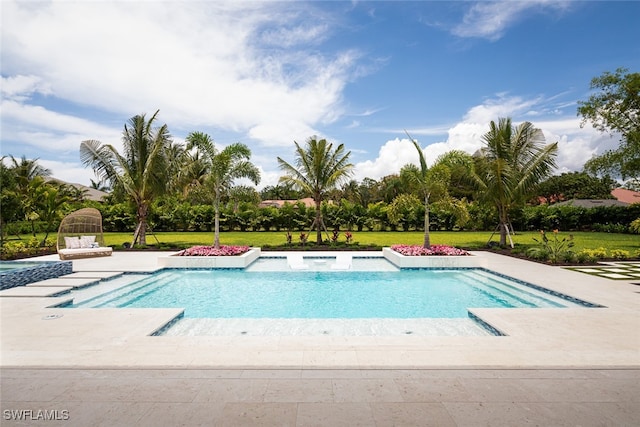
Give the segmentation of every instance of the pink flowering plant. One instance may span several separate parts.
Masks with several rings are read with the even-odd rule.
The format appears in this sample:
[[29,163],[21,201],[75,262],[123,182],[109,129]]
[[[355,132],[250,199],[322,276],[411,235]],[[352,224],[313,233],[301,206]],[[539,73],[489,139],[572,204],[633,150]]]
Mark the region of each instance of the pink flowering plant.
[[429,248],[424,248],[423,246],[415,245],[392,245],[391,249],[405,256],[463,256],[470,255],[467,251],[447,245],[433,245]]
[[194,246],[187,249],[181,251],[176,254],[178,256],[236,256],[241,255],[249,251],[249,246],[232,246],[222,245],[217,249],[213,246]]

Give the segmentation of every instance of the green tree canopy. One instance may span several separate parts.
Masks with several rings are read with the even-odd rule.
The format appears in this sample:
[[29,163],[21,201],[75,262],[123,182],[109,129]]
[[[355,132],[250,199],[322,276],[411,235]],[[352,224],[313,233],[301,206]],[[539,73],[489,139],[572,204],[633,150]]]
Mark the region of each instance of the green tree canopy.
[[498,123],[491,121],[489,130],[483,137],[485,145],[475,156],[475,162],[472,177],[475,183],[479,199],[494,206],[499,215],[500,246],[506,246],[507,233],[509,225],[509,210],[525,201],[540,182],[547,178],[556,166],[555,161],[557,153],[557,143],[547,144],[541,130],[536,128],[529,122],[524,122],[517,126],[513,126],[510,118],[500,118]]
[[296,189],[300,190],[312,197],[315,203],[315,212],[316,216],[312,227],[316,229],[317,244],[322,244],[322,231],[325,227],[321,210],[322,201],[326,198],[328,193],[349,178],[354,165],[349,162],[350,152],[346,152],[343,144],[338,145],[334,150],[333,144],[313,136],[307,139],[305,147],[301,147],[298,143],[294,141],[296,148],[294,165],[290,164],[281,158],[277,158],[280,167],[286,174],[279,179],[281,183],[290,184]]
[[585,165],[585,170],[591,173],[604,175],[608,174],[614,177],[620,177],[624,180],[640,178],[640,73],[630,73],[624,68],[619,68],[614,73],[606,72],[600,76],[592,79],[590,88],[597,91],[588,97],[588,101],[578,101],[578,115],[582,116],[582,126],[589,122],[597,129],[603,132],[618,133],[622,136],[618,149],[609,150],[589,160]]
[[122,155],[112,144],[104,144],[96,140],[87,140],[82,142],[80,146],[80,157],[83,164],[92,167],[99,179],[109,182],[111,187],[120,189],[132,199],[136,206],[137,224],[132,243],[134,246],[138,241],[142,246],[146,245],[147,218],[154,199],[163,194],[167,186],[170,168],[167,155],[172,142],[170,134],[166,124],[156,128],[154,125],[159,111],[158,109],[148,121],[144,114],[134,116],[125,124],[122,136],[124,151]]
[[214,207],[214,247],[219,249],[219,241],[220,203],[223,195],[229,195],[232,190],[234,181],[240,178],[246,178],[257,185],[260,180],[260,173],[256,166],[250,162],[251,152],[247,146],[241,143],[232,144],[219,151],[216,149],[213,139],[207,134],[200,132],[191,132],[187,137],[187,150],[197,149],[206,166],[206,178],[203,185],[212,190],[214,197],[213,203]]
[[448,187],[451,175],[449,168],[444,163],[436,162],[430,169],[427,165],[423,150],[417,142],[407,133],[418,153],[420,166],[419,168],[412,164],[404,166],[400,174],[402,181],[406,182],[406,187],[414,189],[415,193],[419,194],[424,204],[424,230],[423,248],[430,248],[430,222],[429,218],[430,202],[434,200],[449,198]]
[[613,198],[610,191],[616,187],[616,182],[608,176],[600,178],[590,175],[585,172],[571,172],[553,176],[540,183],[536,195],[543,197],[550,203],[573,199],[606,199]]

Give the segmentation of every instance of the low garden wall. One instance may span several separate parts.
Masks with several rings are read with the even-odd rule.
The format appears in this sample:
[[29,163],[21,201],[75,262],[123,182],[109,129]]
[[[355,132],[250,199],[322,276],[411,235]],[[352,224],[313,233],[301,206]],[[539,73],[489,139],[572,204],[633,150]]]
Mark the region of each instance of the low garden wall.
[[261,248],[251,248],[250,250],[241,255],[233,256],[183,256],[167,255],[158,257],[158,265],[167,268],[245,268],[261,256]]
[[460,268],[487,267],[487,261],[484,257],[480,257],[475,255],[455,256],[436,256],[432,255],[424,256],[405,256],[389,248],[382,248],[383,256],[389,261],[399,268]]

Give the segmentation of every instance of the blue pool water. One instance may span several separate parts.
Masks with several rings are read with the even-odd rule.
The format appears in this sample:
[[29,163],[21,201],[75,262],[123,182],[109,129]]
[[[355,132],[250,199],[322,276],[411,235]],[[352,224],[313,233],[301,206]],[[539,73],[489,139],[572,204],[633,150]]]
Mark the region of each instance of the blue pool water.
[[314,271],[297,272],[267,271],[254,272],[237,269],[222,270],[164,270],[130,284],[100,294],[75,301],[73,307],[134,307],[185,308],[184,318],[275,318],[288,319],[443,318],[467,318],[469,308],[550,307],[576,306],[575,303],[481,269],[405,269],[398,271],[350,271],[346,272]]

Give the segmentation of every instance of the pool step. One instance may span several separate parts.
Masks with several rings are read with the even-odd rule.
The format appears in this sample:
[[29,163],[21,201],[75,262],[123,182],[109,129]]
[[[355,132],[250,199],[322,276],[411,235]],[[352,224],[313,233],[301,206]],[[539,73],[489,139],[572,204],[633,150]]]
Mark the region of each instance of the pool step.
[[164,273],[160,275],[147,276],[141,280],[118,287],[108,292],[100,294],[96,296],[75,302],[74,306],[79,307],[89,307],[93,308],[102,307],[117,307],[124,303],[155,291],[159,288],[172,282],[178,276],[174,273]]
[[307,319],[237,318],[233,319],[223,318],[182,318],[161,334],[167,336],[413,336],[417,337],[426,336],[488,336],[492,334],[470,318],[428,318],[394,319],[381,318],[367,319]]

